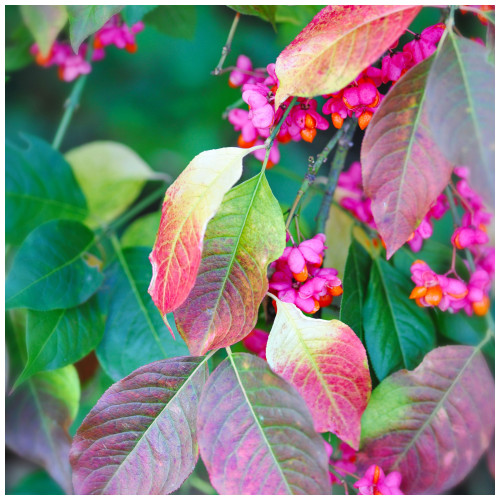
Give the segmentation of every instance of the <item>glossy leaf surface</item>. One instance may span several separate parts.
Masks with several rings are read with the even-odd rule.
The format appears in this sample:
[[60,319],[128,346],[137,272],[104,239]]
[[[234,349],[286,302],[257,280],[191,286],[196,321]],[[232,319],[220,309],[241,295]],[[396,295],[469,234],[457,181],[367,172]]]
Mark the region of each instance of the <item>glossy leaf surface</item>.
[[434,142],[434,137],[428,124],[425,92],[426,84],[433,59],[428,58],[407,72],[391,89],[375,114],[365,134],[362,146],[361,159],[364,191],[372,200],[371,207],[378,230],[386,245],[388,258],[406,242],[449,181],[452,173],[452,166],[441,153]]
[[[174,340],[162,320],[147,291],[151,270],[148,259],[149,250],[145,248],[130,248],[122,249],[116,245],[117,259],[105,272],[106,276],[102,291],[103,299],[107,304],[108,312],[103,339],[97,350],[98,359],[106,371],[115,381],[124,377],[139,367],[156,360],[188,354],[188,348],[179,336]],[[169,314],[169,320],[173,319]]]
[[215,217],[208,225],[203,245],[203,252],[197,280],[187,300],[174,314],[177,327],[193,355],[200,355],[211,349],[229,346],[243,339],[256,324],[259,306],[268,289],[267,270],[269,263],[279,258],[285,247],[285,229],[281,210],[263,173],[228,191]]
[[364,339],[363,316],[363,309],[366,296],[370,273],[372,263],[372,259],[370,255],[357,240],[353,238],[350,246],[342,285],[343,289],[342,299],[340,313],[340,320],[350,326],[362,342]]
[[74,366],[71,365],[49,372],[43,372],[35,375],[6,399],[5,426],[6,445],[21,456],[36,463],[45,468],[67,493],[72,494],[71,473],[68,457],[71,441],[68,431],[69,426],[76,415],[80,393],[80,386],[77,373]]
[[24,21],[34,38],[42,55],[47,56],[57,36],[66,23],[68,18],[65,6],[61,5],[20,5],[20,10]]
[[120,214],[136,199],[147,180],[153,178],[155,174],[151,169],[133,150],[122,144],[110,141],[96,141],[74,148],[65,154],[65,158],[71,166],[78,182],[82,189],[87,200],[90,214],[86,222],[92,227],[98,226],[110,221]]
[[366,469],[369,464],[376,463],[385,471],[398,470],[403,476],[402,491],[406,494],[439,494],[458,484],[472,469],[488,446],[494,427],[494,383],[483,357],[471,347],[461,346],[447,346],[438,348],[429,353],[414,371],[401,370],[382,382],[375,390],[362,420],[362,452],[357,456],[360,467]]
[[328,321],[307,317],[293,304],[276,301],[278,310],[269,337],[266,350],[266,358],[272,370],[293,385],[305,400],[313,417],[315,430],[319,432],[332,432],[355,449],[359,448],[360,426],[361,417],[368,403],[371,391],[371,382],[365,348],[352,330],[345,324],[337,320]]
[[276,62],[276,74],[280,82],[275,101],[275,109],[290,96],[312,97],[337,92],[357,77],[361,71],[374,62],[400,37],[419,11],[420,7],[408,6],[374,5],[368,6],[364,5],[346,6],[336,5],[323,8],[291,43],[282,51]]
[[23,138],[28,144],[27,148],[20,148],[9,142],[6,143],[5,167],[6,227],[6,242],[19,245],[29,233],[38,226],[48,221],[58,218],[84,220],[88,213],[86,201],[70,167],[63,157],[46,142],[32,136],[23,136]]
[[162,208],[162,215],[157,237],[150,259],[153,267],[153,276],[149,288],[149,292],[162,315],[174,310],[184,302],[194,284],[200,263],[204,236],[207,224],[217,211],[224,196],[240,177],[242,172],[242,160],[252,149],[223,148],[203,152],[195,157],[171,186],[167,190]]
[[70,41],[74,52],[77,53],[80,46],[85,39],[100,29],[111,17],[119,12],[124,7],[116,5],[111,6],[101,5],[68,5],[67,8],[70,26]]
[[76,221],[64,220],[55,220],[38,227],[27,237],[16,256],[7,278],[5,291],[7,308],[26,308],[42,311],[71,308],[87,300],[101,285],[104,276],[94,264],[94,260],[89,252],[94,243],[94,233],[84,225]]
[[269,22],[275,27],[277,7],[276,5],[229,5],[230,8],[242,14],[247,15],[251,15],[259,17],[264,20]]
[[168,494],[178,488],[193,470],[198,457],[198,445],[196,439],[196,414],[198,399],[208,375],[208,370],[202,358],[179,357],[155,362],[140,368],[107,390],[84,420],[76,434],[71,448],[70,457],[73,473],[73,480],[76,494]]
[[449,33],[440,51],[436,56],[427,83],[427,97],[430,127],[437,145],[454,165],[466,165],[471,169],[470,184],[484,198],[490,208],[494,207],[494,194],[495,118],[494,67],[488,61],[488,50],[476,42]]
[[408,298],[414,286],[410,279],[382,259],[378,258],[373,261],[367,293],[363,310],[363,323],[365,335],[365,343],[373,369],[378,379],[382,380],[391,373],[402,368],[413,369],[420,363],[426,353],[435,347],[435,335],[433,325],[427,311],[417,306],[413,301]]
[[246,494],[330,494],[330,486],[327,470],[327,457],[321,437],[314,432],[312,419],[303,400],[292,386],[272,372],[264,361],[254,355],[238,353],[223,361],[211,375],[202,393],[198,414],[198,437],[201,456],[208,470],[211,482],[219,494],[241,495]]
[[27,322],[26,339],[28,358],[25,368],[16,383],[18,385],[37,372],[51,370],[62,367],[80,360],[98,345],[104,332],[104,319],[99,308],[97,296],[93,296],[88,301],[81,305],[70,309],[60,309],[42,312],[29,310],[27,314]]

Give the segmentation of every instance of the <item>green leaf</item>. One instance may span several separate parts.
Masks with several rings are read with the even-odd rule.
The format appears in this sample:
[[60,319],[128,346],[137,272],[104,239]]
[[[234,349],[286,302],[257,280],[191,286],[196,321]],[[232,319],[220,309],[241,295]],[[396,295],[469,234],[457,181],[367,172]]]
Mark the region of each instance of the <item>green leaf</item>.
[[60,487],[44,470],[37,470],[24,476],[14,487],[6,489],[6,495],[64,495],[64,491]]
[[[103,339],[97,350],[97,355],[101,364],[111,378],[118,380],[128,375],[134,370],[152,361],[189,354],[186,345],[178,335],[175,341],[168,331],[147,290],[152,271],[148,260],[149,248],[131,248],[121,249],[119,243],[114,239],[114,246],[118,259],[106,270],[106,280],[102,292],[108,306],[108,314]],[[167,315],[170,324],[174,324],[172,315]]]
[[493,209],[494,203],[495,114],[493,104],[495,100],[494,83],[494,68],[487,60],[489,50],[475,42],[458,36],[451,32],[447,36],[431,67],[426,89],[426,102],[431,130],[435,141],[444,154],[453,164],[470,166],[471,172],[469,181],[472,188],[485,198],[486,203]]
[[159,7],[155,5],[128,5],[120,12],[126,24],[130,26],[142,20],[145,15],[151,11]]
[[382,259],[378,258],[373,261],[367,293],[363,311],[363,323],[365,335],[365,343],[373,369],[378,379],[382,380],[393,372],[402,368],[413,369],[435,345],[435,334],[433,324],[427,311],[419,307],[408,298],[413,287],[410,279]]
[[229,5],[230,8],[242,14],[255,16],[259,17],[265,21],[269,21],[275,30],[276,28],[276,17],[277,5]]
[[76,148],[66,153],[65,158],[71,166],[77,180],[87,199],[90,213],[86,222],[91,228],[110,221],[123,212],[136,199],[147,180],[155,177],[154,171],[132,150],[124,145],[109,141],[96,141]]
[[70,26],[70,36],[71,46],[76,54],[81,44],[88,36],[93,34],[97,31],[114,15],[121,11],[124,6],[107,6],[103,5],[95,6],[68,5],[67,8]]
[[127,228],[121,237],[121,241],[122,247],[131,247],[136,246],[153,247],[160,223],[161,215],[161,211],[158,211],[139,218],[131,224]]
[[[476,315],[471,316],[467,316],[463,311],[453,314],[449,312],[443,312],[436,308],[434,311],[439,332],[445,337],[459,344],[476,346],[483,340],[488,329],[488,322],[485,316],[480,317]],[[484,352],[493,358],[495,357],[494,342],[492,341],[483,348]]]
[[267,266],[282,255],[285,247],[285,230],[282,213],[278,203],[272,193],[264,173],[263,172],[230,190],[225,196],[222,203],[213,220],[209,222],[203,243],[202,259],[195,284],[185,302],[173,312],[177,327],[193,355],[203,354],[212,349],[229,346],[241,340],[248,335],[257,322],[258,309],[268,289]]
[[197,18],[195,5],[161,5],[152,12],[148,13],[144,18],[144,22],[148,25],[152,26],[162,33],[173,37],[186,39],[190,40],[194,39],[196,28]]
[[18,246],[33,229],[45,222],[60,218],[82,220],[87,216],[88,212],[85,198],[75,179],[73,172],[63,157],[44,141],[35,137],[23,135],[24,140],[28,143],[27,149],[22,149],[9,142],[6,143],[6,182],[5,186],[6,202],[6,241]]
[[289,23],[297,25],[304,28],[311,20],[324,6],[304,5],[277,5],[275,19],[277,23]]
[[97,296],[93,296],[85,303],[77,307],[69,309],[60,309],[46,312],[28,311],[27,322],[27,341],[28,361],[23,371],[14,385],[14,389],[31,376],[37,372],[51,370],[62,367],[80,360],[98,345],[104,332],[104,319],[99,308]]
[[51,48],[58,35],[66,23],[68,18],[66,7],[62,5],[21,5],[20,10],[24,21],[36,42],[42,55],[48,55]]
[[350,246],[344,273],[343,283],[343,292],[340,313],[340,320],[350,326],[362,341],[364,341],[363,314],[363,310],[369,279],[372,262],[372,258],[360,243],[354,237]]
[[98,289],[104,277],[94,263],[95,257],[89,252],[94,242],[94,233],[78,221],[56,220],[47,223],[37,228],[27,237],[16,256],[6,282],[6,309],[22,307],[39,311],[71,308],[84,302]]

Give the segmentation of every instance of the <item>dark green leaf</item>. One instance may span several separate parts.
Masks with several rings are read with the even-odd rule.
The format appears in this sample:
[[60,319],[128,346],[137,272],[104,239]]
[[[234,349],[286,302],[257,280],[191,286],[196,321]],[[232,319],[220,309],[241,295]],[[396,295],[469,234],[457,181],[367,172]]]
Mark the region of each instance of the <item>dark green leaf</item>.
[[363,309],[370,273],[372,262],[372,258],[359,242],[353,238],[349,248],[349,252],[345,268],[343,282],[343,291],[340,314],[340,320],[350,326],[362,341],[364,341],[363,318]]
[[162,33],[174,37],[192,40],[195,36],[196,24],[196,8],[192,5],[162,5],[144,17],[144,23],[152,26]]
[[[453,314],[449,312],[443,312],[435,308],[436,321],[439,333],[451,340],[457,343],[462,344],[476,346],[483,340],[488,329],[488,323],[485,316],[481,317],[475,315],[471,316],[467,316],[463,311]],[[484,352],[494,358],[495,354],[493,341],[485,345]]]
[[435,334],[433,324],[427,311],[419,307],[408,298],[413,287],[409,274],[405,275],[380,258],[373,260],[367,294],[363,310],[363,321],[365,336],[365,343],[373,369],[378,379],[382,380],[393,372],[402,368],[413,369],[420,363],[426,353],[435,347]]
[[80,360],[98,345],[102,337],[104,329],[104,319],[99,308],[97,296],[93,296],[86,302],[80,306],[69,309],[59,309],[45,312],[33,311],[28,311],[27,322],[27,341],[28,361],[22,373],[16,382],[15,387],[37,372],[51,370],[62,367]]
[[94,243],[94,233],[81,223],[67,220],[55,220],[47,223],[37,228],[27,237],[16,256],[6,282],[6,308],[26,308],[41,311],[71,308],[84,302],[98,289],[104,277],[94,263],[95,257],[88,252]]
[[312,19],[324,6],[304,5],[277,5],[276,10],[275,19],[277,23],[289,23],[294,24],[302,28],[306,26]]
[[476,42],[460,37],[451,32],[447,36],[432,65],[426,88],[426,102],[431,130],[436,143],[448,159],[455,165],[465,165],[471,168],[470,182],[473,189],[483,196],[488,205],[493,209],[494,193],[495,118],[494,67],[487,61],[488,50]]
[[126,5],[122,11],[121,14],[126,24],[130,26],[142,20],[145,15],[157,7],[156,5]]
[[114,15],[121,11],[124,6],[108,6],[104,5],[94,6],[87,6],[71,5],[67,7],[70,26],[70,39],[73,50],[76,54],[82,42],[89,36],[97,31]]
[[230,8],[242,14],[249,15],[257,16],[266,21],[270,22],[275,29],[276,18],[276,14],[277,6],[273,5],[229,5]]
[[31,40],[26,40],[22,41],[13,43],[15,44],[10,44],[5,50],[5,72],[15,71],[20,69],[28,65],[33,61],[33,57],[29,51],[31,44]]
[[21,149],[9,142],[6,145],[6,241],[13,244],[20,244],[29,233],[38,226],[47,221],[60,218],[82,220],[87,216],[88,212],[85,198],[76,181],[70,166],[59,153],[52,149],[48,143],[32,136],[22,136],[28,144],[27,149]]
[[176,340],[173,339],[147,291],[152,272],[148,256],[150,249],[137,247],[122,249],[116,242],[117,259],[106,272],[106,279],[103,289],[108,305],[108,313],[103,340],[97,349],[97,355],[104,369],[115,380],[125,377],[139,367],[156,360],[189,354],[187,347],[176,331],[171,313],[167,318],[176,335]]
[[121,241],[122,247],[131,247],[136,246],[153,247],[155,242],[161,218],[161,211],[158,211],[139,218],[129,225],[121,237]]

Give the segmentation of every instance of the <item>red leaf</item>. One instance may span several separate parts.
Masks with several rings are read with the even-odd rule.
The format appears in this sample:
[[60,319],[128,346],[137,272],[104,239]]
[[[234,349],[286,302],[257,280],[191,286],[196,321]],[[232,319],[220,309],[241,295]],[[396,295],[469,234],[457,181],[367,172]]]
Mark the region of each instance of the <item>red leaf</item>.
[[452,173],[452,166],[444,157],[435,143],[428,125],[425,97],[426,84],[433,58],[429,58],[420,63],[405,74],[389,92],[372,119],[365,134],[362,146],[361,155],[364,188],[366,195],[372,199],[371,207],[377,227],[386,245],[388,259],[406,242],[449,181]]
[[198,414],[198,435],[201,456],[208,470],[211,482],[219,494],[243,495],[248,494],[270,495],[275,494],[331,494],[327,468],[327,457],[321,437],[314,432],[312,420],[304,402],[294,388],[272,372],[264,361],[253,355],[239,353],[231,355],[220,364],[210,377],[202,393]]
[[488,367],[479,349],[466,346],[448,346],[435,349],[428,354],[414,371],[402,370],[385,379],[375,390],[362,420],[362,450],[358,455],[358,462],[362,470],[373,464],[379,465],[384,471],[397,470],[403,475],[402,490],[405,494],[438,494],[455,486],[470,472],[488,446],[494,429],[494,383]]
[[371,392],[371,383],[366,352],[360,340],[348,326],[337,320],[328,321],[306,317],[295,305],[277,301],[278,312],[269,337],[265,356],[272,370],[289,382],[297,389],[306,402],[312,414],[316,432],[332,432],[358,450],[361,429],[360,422]]
[[198,448],[195,429],[198,397],[209,373],[203,358],[179,357],[154,362],[140,368],[108,389],[87,416],[76,433],[70,453],[70,459],[73,470],[73,481],[76,494],[167,494],[177,489],[193,470],[198,458]]
[[197,279],[188,299],[174,314],[177,327],[193,355],[200,355],[212,349],[229,346],[243,339],[256,324],[259,305],[268,289],[267,270],[268,264],[282,256],[285,245],[285,228],[280,207],[273,195],[264,174],[262,173],[232,189],[226,196],[218,212],[207,228],[201,263]]
[[324,7],[278,57],[276,64],[276,73],[280,83],[276,96],[275,103],[276,108],[290,96],[313,97],[319,95],[337,92],[357,77],[361,71],[377,60],[404,32],[421,8],[412,6],[366,5],[346,6],[337,5]]
[[148,290],[158,308],[163,315],[174,310],[184,302],[194,284],[200,263],[205,230],[209,220],[214,216],[225,194],[240,178],[242,171],[242,159],[253,149],[223,148],[215,150],[206,151],[196,156],[166,192],[158,234],[150,258],[153,268],[153,276]]

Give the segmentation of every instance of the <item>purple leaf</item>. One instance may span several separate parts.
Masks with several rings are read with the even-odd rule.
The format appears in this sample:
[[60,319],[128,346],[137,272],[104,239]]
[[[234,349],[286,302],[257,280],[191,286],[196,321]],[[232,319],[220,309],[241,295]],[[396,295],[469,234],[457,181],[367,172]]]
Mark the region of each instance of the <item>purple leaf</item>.
[[331,494],[331,489],[327,469],[327,457],[321,437],[315,433],[311,416],[305,403],[292,386],[271,371],[266,362],[252,355],[239,353],[231,355],[218,366],[208,380],[201,397],[198,413],[198,435],[201,456],[208,470],[211,482],[219,494],[266,494]]
[[377,227],[386,245],[388,259],[406,242],[450,180],[452,166],[441,153],[436,145],[428,124],[425,94],[426,84],[433,58],[429,58],[419,64],[406,73],[389,92],[372,119],[364,137],[361,154],[364,192],[372,199],[372,210]]
[[362,471],[372,464],[377,464],[386,472],[397,470],[403,475],[402,490],[405,494],[439,494],[458,484],[472,469],[488,446],[494,429],[494,383],[488,367],[479,349],[466,346],[448,346],[435,349],[428,354],[414,371],[402,370],[385,379],[375,390],[362,419],[362,450],[357,457]]
[[167,494],[178,488],[194,469],[198,456],[198,448],[195,429],[198,398],[208,375],[205,358],[187,357],[178,357],[151,363],[136,370],[107,390],[84,420],[77,432],[72,445],[70,456],[73,473],[73,481],[76,494]]
[[68,493],[72,494],[71,475],[71,470],[69,462],[69,454],[71,439],[68,433],[69,426],[76,416],[80,392],[78,376],[74,367],[70,365],[62,368],[48,372],[38,373],[20,386],[6,401],[6,412],[5,431],[6,445],[21,456],[36,463],[45,468],[58,484]]

